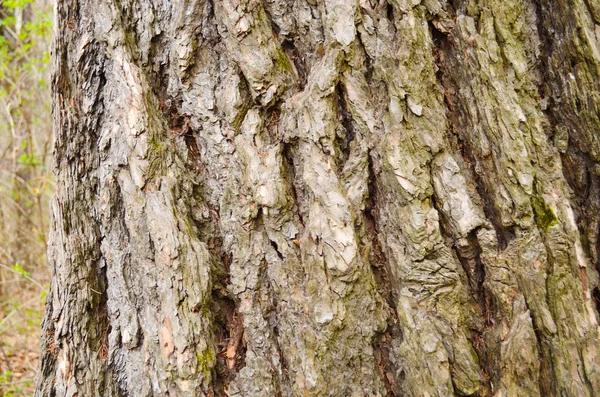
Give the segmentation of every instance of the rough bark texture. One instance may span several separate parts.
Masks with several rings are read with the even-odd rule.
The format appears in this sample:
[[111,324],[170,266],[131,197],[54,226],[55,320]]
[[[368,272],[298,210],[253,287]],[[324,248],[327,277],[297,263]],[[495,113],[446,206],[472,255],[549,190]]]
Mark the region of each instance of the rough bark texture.
[[58,2],[54,62],[55,169],[58,176],[49,253],[55,271],[43,331],[43,359],[37,387],[37,396],[459,396],[590,396],[600,394],[600,342],[597,321],[600,199],[600,8],[599,0],[262,0],[186,1],[74,0]]

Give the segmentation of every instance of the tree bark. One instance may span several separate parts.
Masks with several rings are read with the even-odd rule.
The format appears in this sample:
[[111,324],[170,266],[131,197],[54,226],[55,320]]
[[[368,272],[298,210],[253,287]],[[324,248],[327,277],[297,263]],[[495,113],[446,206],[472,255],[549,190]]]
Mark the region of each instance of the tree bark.
[[590,396],[600,394],[600,343],[597,321],[600,206],[600,3],[596,0],[389,0],[264,0],[191,1],[187,2],[76,0],[58,2],[53,62],[56,191],[48,254],[55,269],[43,327],[42,364],[37,383],[37,396],[460,396]]

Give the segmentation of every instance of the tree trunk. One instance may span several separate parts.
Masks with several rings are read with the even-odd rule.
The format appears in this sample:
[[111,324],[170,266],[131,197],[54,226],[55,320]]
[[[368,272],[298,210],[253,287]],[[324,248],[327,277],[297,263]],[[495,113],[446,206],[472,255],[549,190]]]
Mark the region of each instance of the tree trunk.
[[600,199],[600,8],[599,0],[381,0],[231,0],[190,2],[74,0],[58,2],[54,58],[55,169],[57,176],[49,249],[54,275],[43,328],[43,358],[37,386],[37,396],[453,396],[590,396],[600,394],[600,342],[597,321]]

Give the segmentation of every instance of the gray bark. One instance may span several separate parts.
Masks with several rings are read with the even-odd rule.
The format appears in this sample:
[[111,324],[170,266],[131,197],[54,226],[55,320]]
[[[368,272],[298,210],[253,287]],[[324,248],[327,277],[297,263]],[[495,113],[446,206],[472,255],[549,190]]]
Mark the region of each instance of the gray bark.
[[393,0],[386,2],[346,0],[236,0],[184,2],[75,0],[58,2],[54,59],[55,194],[49,248],[54,274],[43,327],[43,359],[37,385],[37,396],[453,396],[590,396],[600,394],[600,343],[597,321],[600,188],[600,3],[596,0]]

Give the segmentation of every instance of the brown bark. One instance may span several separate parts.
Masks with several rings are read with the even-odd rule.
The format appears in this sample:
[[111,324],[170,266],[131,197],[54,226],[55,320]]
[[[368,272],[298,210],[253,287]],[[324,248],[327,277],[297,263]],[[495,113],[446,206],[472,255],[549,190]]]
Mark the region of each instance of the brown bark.
[[58,179],[49,253],[55,272],[44,323],[42,364],[36,395],[376,396],[397,395],[591,396],[600,393],[599,335],[597,318],[600,145],[600,4],[595,0],[516,1],[506,0],[360,2],[349,0],[190,1],[178,3],[78,0],[58,3],[54,61],[55,168]]

